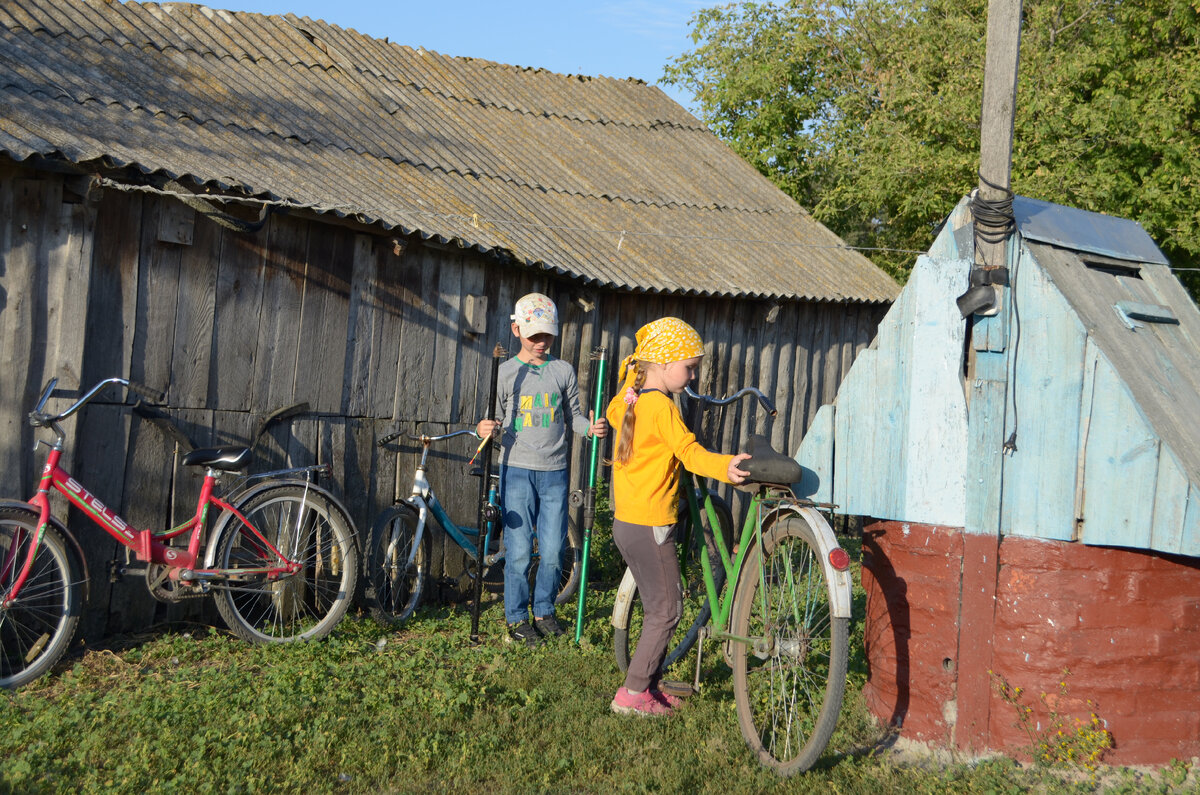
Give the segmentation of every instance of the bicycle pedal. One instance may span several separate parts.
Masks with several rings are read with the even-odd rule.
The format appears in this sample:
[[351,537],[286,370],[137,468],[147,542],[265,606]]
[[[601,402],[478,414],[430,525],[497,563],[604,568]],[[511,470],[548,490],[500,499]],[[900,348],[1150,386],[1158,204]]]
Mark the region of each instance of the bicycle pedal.
[[696,692],[692,685],[686,682],[671,680],[661,680],[659,684],[659,690],[664,693],[679,697],[687,697],[692,695]]

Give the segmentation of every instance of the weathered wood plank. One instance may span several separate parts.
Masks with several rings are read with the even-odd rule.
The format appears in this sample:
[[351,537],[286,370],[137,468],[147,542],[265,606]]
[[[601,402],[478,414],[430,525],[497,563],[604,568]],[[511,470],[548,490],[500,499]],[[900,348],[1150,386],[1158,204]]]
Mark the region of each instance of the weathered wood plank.
[[1018,306],[1020,323],[1013,326],[1015,340],[1008,355],[1015,356],[1009,387],[1012,412],[1007,416],[1006,441],[1015,433],[1015,449],[1003,458],[1004,493],[1001,527],[1002,534],[1069,540],[1073,537],[1077,462],[1079,455],[1079,409],[1083,391],[1086,332],[1059,291],[1032,259],[1023,259],[1015,273],[1013,289],[1009,291]]
[[819,502],[830,503],[834,502],[833,476],[834,472],[835,408],[833,404],[826,404],[819,409],[813,422],[801,443],[795,457],[805,470],[797,495]]
[[999,476],[994,471],[994,464],[1003,454],[1003,450],[1007,397],[1006,385],[1007,357],[1003,353],[980,351],[976,353],[975,378],[967,388],[971,390],[968,402],[968,436],[966,482],[970,485],[966,498],[966,533],[999,534],[1001,489]]
[[[490,383],[490,371],[491,355],[494,345],[489,345],[482,335],[467,333],[465,321],[460,314],[457,328],[453,331],[458,343],[458,357],[453,391],[452,422],[474,425],[482,416],[481,412],[487,400]],[[485,288],[485,273],[480,264],[464,257],[462,264],[460,290],[460,300],[468,294],[480,295]],[[518,341],[510,335],[509,339],[515,344],[509,347],[515,348]]]
[[133,331],[133,349],[130,377],[154,390],[168,394],[170,400],[174,401],[174,396],[170,394],[171,358],[174,348],[176,306],[178,301],[181,247],[175,244],[163,243],[157,240],[158,218],[165,201],[174,201],[163,198],[154,198],[145,203],[139,254],[137,314],[137,322]]
[[[172,485],[175,478],[175,442],[162,434],[154,424],[128,411],[129,437],[124,469],[122,498],[119,511],[125,520],[138,529],[162,530],[174,525],[172,513]],[[109,614],[107,632],[140,630],[153,623],[156,615],[156,602],[146,589],[144,576],[131,574],[113,584],[109,602]],[[133,563],[133,556],[126,549],[114,547],[118,560]],[[178,522],[185,521],[195,508],[194,501],[190,511],[184,511]],[[106,573],[93,570],[93,579]]]
[[[431,304],[436,310],[437,323],[432,345],[434,352],[433,370],[429,375],[429,408],[431,420],[448,423],[453,421],[455,375],[458,362],[458,352],[460,321],[460,294],[462,278],[461,257],[454,257],[448,261],[444,259],[435,267],[437,292]],[[431,264],[435,261],[430,257]]]
[[400,376],[398,366],[403,336],[403,316],[405,304],[401,258],[394,253],[393,243],[377,238],[371,238],[373,259],[377,270],[374,286],[374,301],[377,333],[372,353],[371,384],[368,416],[390,418],[394,416],[397,381]]
[[346,359],[347,363],[345,388],[346,414],[355,417],[371,415],[370,399],[372,368],[372,352],[379,345],[377,321],[378,317],[374,304],[376,282],[378,274],[369,237],[362,235],[355,236],[351,272],[349,311],[349,339]]
[[1179,546],[1181,554],[1186,554],[1194,557],[1200,555],[1200,488],[1194,484],[1189,487],[1187,504]]
[[181,250],[178,301],[174,337],[175,345],[171,361],[172,404],[179,407],[206,407],[208,403],[209,376],[212,364],[217,282],[223,238],[220,227],[204,218],[197,220],[193,228],[192,243]]
[[269,228],[266,256],[263,265],[262,311],[259,319],[255,369],[251,379],[254,386],[250,406],[253,411],[265,413],[295,402],[299,354],[299,331],[295,322],[301,311],[306,272],[305,255],[310,224],[296,218],[285,216],[275,218]]
[[[0,369],[0,433],[4,438],[15,440],[20,451],[28,451],[32,448],[33,432],[25,420],[25,414],[32,408],[45,374],[45,320],[44,249],[42,242],[42,220],[53,205],[53,193],[47,181],[20,179],[11,182],[11,191],[5,195],[9,247],[3,259],[3,309],[0,313],[0,339],[5,343],[0,352],[5,366]],[[27,453],[13,457],[18,464],[5,470],[6,482],[21,495],[31,495],[34,483],[31,457]]]
[[1157,477],[1160,441],[1145,421],[1124,384],[1102,354],[1097,363],[1086,453],[1082,539],[1085,543],[1146,548],[1151,538],[1151,515],[1146,495],[1153,495]]
[[1149,548],[1165,552],[1181,554],[1194,554],[1183,547],[1183,541],[1190,484],[1178,459],[1170,449],[1162,446],[1155,488]]
[[[896,516],[907,521],[962,527],[965,519],[967,432],[967,410],[961,377],[966,325],[955,303],[957,285],[965,278],[971,264],[965,260],[937,260],[920,256],[905,291],[911,291],[914,299],[909,305],[905,371],[907,384],[903,409],[907,417],[904,433],[904,480],[895,479],[901,492],[894,496],[902,509]],[[881,389],[891,389],[891,385],[880,383]]]
[[[266,233],[265,229],[252,236],[226,233],[221,249],[215,292],[214,317],[214,354],[210,362],[207,408],[229,411],[248,411],[251,407],[257,367],[259,315],[263,312],[262,302]],[[267,227],[277,222],[279,218],[272,218]]]
[[[107,505],[125,506],[126,484],[126,460],[129,449],[130,413],[127,407],[92,403],[79,414],[80,448],[77,452],[76,479]],[[122,607],[112,604],[113,587],[108,578],[109,564],[120,554],[117,542],[78,511],[71,509],[67,523],[81,544],[90,575],[89,600],[80,619],[81,637],[86,640],[100,639],[111,632],[120,631],[120,618],[110,620],[110,614],[119,613]],[[127,521],[134,521],[126,514]]]
[[[75,384],[80,382],[87,330],[87,309],[89,302],[89,278],[95,239],[94,228],[96,209],[94,204],[66,200],[60,191],[57,217],[47,238],[48,253],[47,332],[47,370],[57,375],[61,382]],[[55,216],[52,212],[47,214],[47,220]]]

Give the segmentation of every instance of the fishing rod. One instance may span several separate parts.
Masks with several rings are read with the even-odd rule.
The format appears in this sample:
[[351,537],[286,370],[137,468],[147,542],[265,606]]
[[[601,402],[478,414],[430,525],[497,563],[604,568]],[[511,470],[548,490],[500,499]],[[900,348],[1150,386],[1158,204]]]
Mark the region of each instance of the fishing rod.
[[[484,561],[490,536],[489,529],[499,519],[499,510],[488,497],[491,483],[493,452],[493,441],[497,434],[493,432],[485,437],[477,453],[482,449],[483,457],[480,484],[478,523],[478,540],[475,561],[476,566],[471,621],[470,642],[473,647],[479,645],[479,619],[481,607]],[[497,342],[492,354],[489,395],[487,406],[485,412],[488,419],[495,419],[498,387],[498,372],[500,364],[506,356],[506,350]]]
[[[580,642],[585,613],[590,545],[595,516],[596,479],[598,467],[600,448],[604,439],[593,435],[591,440],[590,461],[588,472],[587,489],[584,496],[583,525],[583,544],[578,607],[575,632],[575,642]],[[607,365],[607,348],[602,346],[592,352],[590,356],[590,366],[589,379],[594,388],[592,423],[604,415],[604,387]]]

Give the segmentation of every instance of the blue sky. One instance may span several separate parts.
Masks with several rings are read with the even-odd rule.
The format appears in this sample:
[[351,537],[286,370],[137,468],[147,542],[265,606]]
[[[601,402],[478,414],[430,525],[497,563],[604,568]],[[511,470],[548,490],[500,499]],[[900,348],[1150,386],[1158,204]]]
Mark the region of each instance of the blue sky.
[[692,47],[690,20],[699,9],[720,4],[723,0],[563,0],[551,1],[402,0],[200,0],[211,7],[270,14],[292,13],[319,19],[372,36],[449,55],[474,57],[570,74],[601,75],[618,78],[635,77],[660,86],[670,97],[691,110],[692,97],[660,82],[665,64]]

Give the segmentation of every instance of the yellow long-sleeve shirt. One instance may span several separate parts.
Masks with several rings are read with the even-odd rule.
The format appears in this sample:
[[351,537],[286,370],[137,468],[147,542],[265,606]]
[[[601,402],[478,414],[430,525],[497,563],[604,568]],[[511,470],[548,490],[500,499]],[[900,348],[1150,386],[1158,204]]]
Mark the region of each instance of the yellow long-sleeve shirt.
[[[733,456],[713,453],[703,448],[686,426],[674,401],[661,391],[642,392],[637,402],[632,455],[626,464],[613,464],[613,493],[614,517],[629,523],[655,526],[672,524],[678,519],[680,464],[695,475],[728,482],[728,466]],[[619,440],[626,406],[621,393],[611,401],[606,411],[614,439]]]

